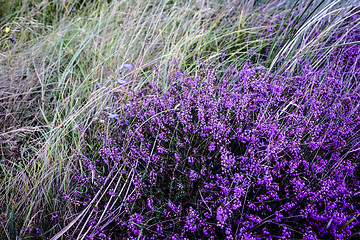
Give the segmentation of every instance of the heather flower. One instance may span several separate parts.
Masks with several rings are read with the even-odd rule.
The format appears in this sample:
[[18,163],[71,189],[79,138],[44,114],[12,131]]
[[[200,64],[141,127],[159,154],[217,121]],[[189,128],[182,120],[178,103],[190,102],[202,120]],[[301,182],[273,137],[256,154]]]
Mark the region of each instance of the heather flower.
[[194,170],[190,170],[189,177],[190,180],[193,181],[197,180],[199,177],[199,176]]
[[187,231],[191,231],[189,232],[194,233],[196,231],[197,227],[196,223],[197,219],[197,214],[193,208],[191,206],[189,210],[188,216],[186,216],[186,219],[184,229]]
[[132,214],[129,219],[129,223],[127,224],[128,228],[128,232],[129,231],[138,236],[140,236],[140,232],[141,232],[140,228],[142,224],[143,220],[142,220],[143,218],[144,217],[139,214],[135,213],[136,214]]
[[209,145],[209,151],[212,152],[210,151],[215,151],[215,146],[216,148],[215,143],[216,142],[211,142]]
[[32,239],[40,239],[40,229],[36,227],[29,227],[31,228],[27,228],[21,229],[21,231],[24,235],[25,233],[25,236],[30,237]]
[[123,67],[128,70],[131,71],[133,69],[133,65],[131,64],[124,64]]
[[110,113],[109,118],[113,119],[118,118],[119,115],[117,114],[111,114]]
[[117,82],[119,85],[124,85],[128,82],[121,79],[118,79]]
[[153,201],[154,203],[153,199],[148,198],[147,200],[147,204],[149,208],[153,211],[155,211],[155,208],[153,206]]
[[223,227],[226,221],[228,216],[227,215],[224,210],[223,207],[219,206],[217,209],[217,211],[216,218],[218,222],[217,225],[221,227]]
[[106,193],[109,195],[113,197],[117,196],[116,195],[116,194],[113,189],[111,189]]

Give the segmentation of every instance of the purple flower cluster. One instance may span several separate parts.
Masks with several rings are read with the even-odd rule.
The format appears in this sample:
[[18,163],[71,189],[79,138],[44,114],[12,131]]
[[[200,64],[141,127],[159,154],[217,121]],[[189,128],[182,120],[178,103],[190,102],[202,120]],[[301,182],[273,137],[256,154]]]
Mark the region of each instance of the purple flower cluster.
[[37,239],[41,239],[40,234],[40,229],[36,227],[31,227],[27,228],[21,229],[22,237],[24,237],[28,239],[32,239],[36,240]]
[[[89,201],[99,187],[111,183],[107,192],[108,200],[118,196],[115,189],[116,178],[109,183],[105,181],[106,175],[118,171],[119,182],[125,183],[124,176],[131,176],[132,194],[122,201],[118,201],[106,214],[116,215],[112,224],[108,224],[103,233],[133,239],[144,236],[149,239],[343,239],[359,231],[359,220],[353,217],[360,215],[360,109],[360,84],[354,84],[349,87],[348,80],[330,72],[326,68],[315,70],[308,64],[299,62],[300,71],[297,75],[268,76],[265,69],[246,64],[241,70],[230,68],[218,71],[201,64],[195,77],[178,69],[169,76],[173,83],[165,92],[154,80],[146,89],[130,94],[130,101],[119,106],[117,124],[109,139],[104,139],[104,144],[99,153],[99,160],[93,162],[80,154],[81,163],[89,168],[88,173],[77,177],[78,183],[89,185],[81,201]],[[348,51],[351,56],[356,49]]]

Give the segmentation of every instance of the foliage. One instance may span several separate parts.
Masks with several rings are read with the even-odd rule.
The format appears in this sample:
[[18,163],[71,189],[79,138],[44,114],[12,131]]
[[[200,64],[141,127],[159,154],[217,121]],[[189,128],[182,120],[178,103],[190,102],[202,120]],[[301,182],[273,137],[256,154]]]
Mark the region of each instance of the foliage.
[[[239,1],[154,1],[70,1],[30,0],[26,1],[8,1],[12,13],[2,18],[0,42],[0,217],[0,238],[40,239],[83,236],[100,238],[147,237],[162,238],[166,235],[198,237],[251,235],[255,238],[287,236],[303,238],[308,226],[318,238],[356,238],[359,232],[358,207],[358,134],[359,24],[359,2],[355,0],[345,1]],[[237,209],[233,203],[238,197],[241,206]],[[305,192],[299,190],[304,183]],[[282,209],[297,204],[291,209]]]

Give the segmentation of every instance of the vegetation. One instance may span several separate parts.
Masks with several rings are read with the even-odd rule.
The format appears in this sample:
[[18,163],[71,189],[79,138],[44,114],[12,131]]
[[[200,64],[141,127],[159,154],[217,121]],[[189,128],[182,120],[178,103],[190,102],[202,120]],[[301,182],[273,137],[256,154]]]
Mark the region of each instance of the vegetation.
[[0,60],[0,209],[0,239],[194,239],[355,239],[359,237],[360,170],[359,165],[360,120],[359,115],[360,26],[359,1],[191,1],[162,0],[154,1],[71,1],[30,0],[26,1],[5,1],[1,17]]

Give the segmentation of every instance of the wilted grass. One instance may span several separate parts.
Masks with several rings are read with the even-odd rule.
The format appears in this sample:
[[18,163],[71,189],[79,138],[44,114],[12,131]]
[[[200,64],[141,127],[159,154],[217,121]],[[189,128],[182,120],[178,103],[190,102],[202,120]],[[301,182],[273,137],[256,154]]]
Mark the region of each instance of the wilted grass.
[[[153,67],[158,68],[163,76],[160,85],[165,91],[170,83],[166,73],[173,71],[173,61],[186,70],[194,73],[198,59],[216,64],[221,61],[223,65],[240,67],[248,60],[268,68],[269,72],[295,71],[294,66],[301,57],[319,67],[336,47],[342,44],[341,37],[332,42],[335,33],[345,35],[353,29],[358,28],[358,21],[345,32],[350,16],[358,14],[359,4],[355,1],[317,1],[309,3],[288,1],[270,1],[256,4],[252,1],[150,1],[97,1],[91,3],[48,1],[29,1],[27,5],[17,6],[17,11],[3,20],[3,31],[7,25],[11,31],[1,36],[0,78],[1,164],[1,203],[3,238],[14,238],[21,235],[21,228],[40,227],[45,236],[53,236],[66,226],[53,226],[48,222],[49,216],[64,215],[69,223],[82,216],[77,210],[58,197],[59,189],[68,194],[72,191],[71,180],[79,164],[72,161],[75,152],[86,147],[94,150],[98,147],[94,137],[106,135],[112,127],[108,119],[117,103],[127,99],[127,90],[143,88],[157,74]],[[132,71],[122,68],[125,63],[131,63],[134,67]],[[126,85],[120,86],[115,82],[120,79],[127,81]],[[101,83],[103,87],[99,89],[95,83]],[[90,127],[97,131],[86,131]],[[17,42],[12,43],[10,37]]]

